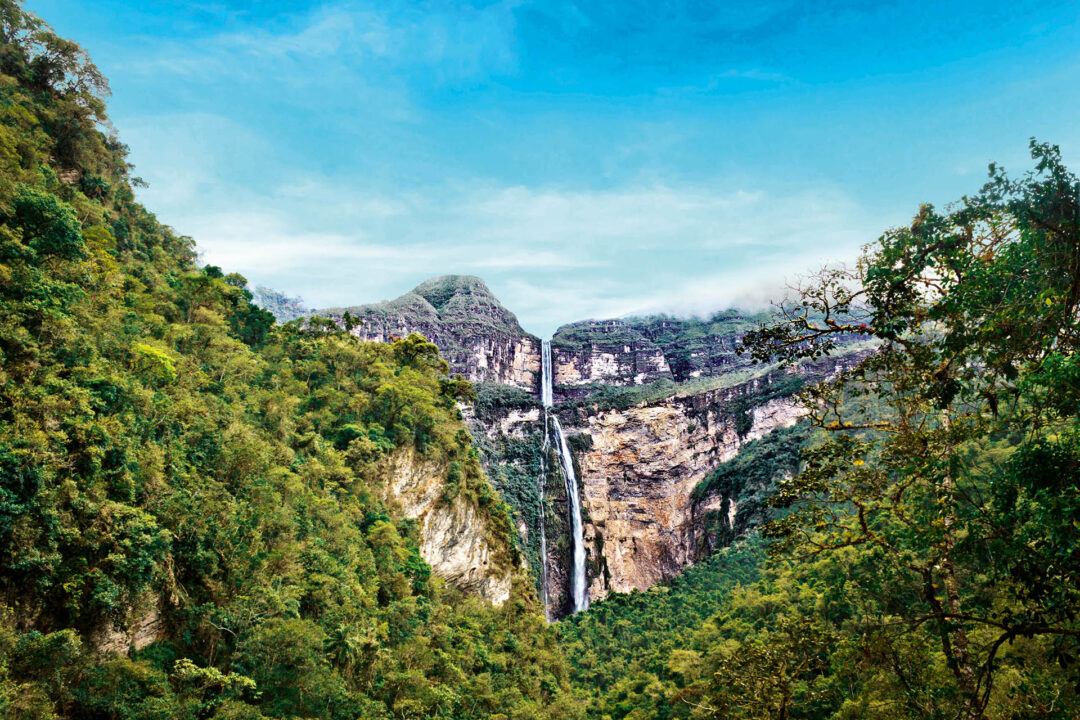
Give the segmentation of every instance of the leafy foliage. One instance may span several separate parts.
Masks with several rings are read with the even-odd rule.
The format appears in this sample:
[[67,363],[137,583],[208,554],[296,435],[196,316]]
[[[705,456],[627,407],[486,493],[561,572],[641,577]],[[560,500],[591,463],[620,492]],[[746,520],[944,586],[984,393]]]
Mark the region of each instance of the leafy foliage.
[[495,567],[519,567],[508,510],[485,479],[456,405],[474,390],[449,372],[436,347],[417,334],[388,344],[360,342],[328,321],[274,325],[272,315],[252,305],[246,279],[211,266],[198,268],[191,240],[174,234],[134,201],[123,146],[105,131],[104,83],[83,52],[9,0],[0,1],[0,521],[0,715],[17,717],[176,718],[260,718],[576,717],[565,664],[535,604],[531,584],[518,572],[510,600],[497,609],[440,582],[420,556],[418,526],[386,498],[390,467],[413,454],[444,470],[443,501],[466,500],[485,523]]
[[[9,0],[0,1],[0,713],[10,717],[177,718],[803,718],[1076,718],[1080,643],[1080,182],[1063,167],[1057,148],[1033,143],[1034,171],[1016,180],[994,167],[986,188],[944,213],[924,206],[910,226],[887,231],[853,269],[825,269],[774,322],[746,335],[746,350],[763,363],[820,357],[857,337],[873,337],[880,349],[834,380],[803,392],[815,434],[800,427],[762,439],[710,476],[701,493],[720,492],[757,504],[779,474],[766,558],[756,535],[715,554],[666,585],[605,599],[553,629],[538,615],[533,586],[518,572],[509,601],[497,609],[440,582],[420,555],[419,527],[385,497],[393,464],[410,455],[444,470],[440,498],[470,503],[486,526],[494,565],[516,569],[521,562],[507,506],[487,482],[456,405],[477,396],[419,334],[385,344],[363,343],[322,317],[276,327],[237,275],[195,265],[194,248],[135,202],[123,145],[107,131],[104,80],[81,50]],[[450,278],[427,284],[402,301],[424,317],[516,327],[473,278]],[[539,502],[535,473],[554,466],[531,437],[484,449],[508,470],[494,478],[534,538]],[[479,413],[528,403],[520,393],[480,388]],[[625,326],[661,345],[682,332],[661,324]],[[535,540],[522,549],[535,565]]]
[[814,356],[835,346],[836,338],[858,331],[881,340],[881,349],[835,383],[819,386],[805,397],[815,424],[834,437],[807,453],[805,469],[783,485],[775,503],[792,511],[769,527],[779,549],[828,553],[854,547],[873,558],[886,595],[877,599],[888,621],[934,638],[952,682],[934,704],[938,712],[979,718],[1003,701],[995,680],[1010,673],[1010,661],[1000,656],[1018,638],[1033,639],[1043,655],[1074,674],[1079,641],[1077,577],[1059,563],[1075,564],[1079,525],[1072,525],[1079,499],[1075,435],[1080,429],[1071,372],[1080,339],[1080,182],[1063,167],[1057,148],[1032,142],[1036,170],[1015,181],[993,165],[985,188],[944,215],[924,205],[910,227],[888,231],[853,270],[827,269],[804,286],[798,305],[784,306],[782,321],[748,335],[748,346],[757,358]]

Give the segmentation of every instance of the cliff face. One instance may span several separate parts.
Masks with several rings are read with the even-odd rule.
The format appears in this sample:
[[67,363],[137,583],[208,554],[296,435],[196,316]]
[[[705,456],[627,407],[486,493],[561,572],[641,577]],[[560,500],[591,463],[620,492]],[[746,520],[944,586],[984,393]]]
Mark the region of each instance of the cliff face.
[[505,560],[505,550],[492,541],[493,535],[486,519],[478,511],[474,504],[460,495],[449,501],[442,499],[447,471],[445,466],[419,458],[412,449],[395,454],[387,466],[386,498],[400,505],[403,515],[420,523],[421,555],[432,568],[433,573],[461,589],[474,593],[498,606],[510,597],[513,569]]
[[426,281],[394,301],[352,307],[317,310],[314,314],[331,318],[342,324],[345,311],[358,323],[351,331],[363,340],[385,342],[393,336],[404,337],[416,331],[437,345],[453,371],[473,382],[494,382],[532,390],[539,388],[540,358],[540,341],[522,329],[515,316],[498,301],[480,278],[468,276],[444,276]]
[[559,399],[582,399],[602,386],[622,386],[645,385],[662,381],[677,383],[749,369],[753,365],[748,357],[737,355],[736,349],[742,334],[757,325],[767,315],[726,311],[705,319],[690,319],[656,316],[572,323],[559,328],[552,340],[553,367],[555,391]]
[[311,312],[305,306],[302,298],[289,296],[269,288],[261,286],[257,286],[252,292],[253,296],[251,303],[271,313],[279,323],[284,323],[307,315]]
[[557,332],[552,341],[553,386],[559,390],[561,397],[584,395],[588,389],[578,387],[598,384],[615,386],[640,385],[663,379],[672,380],[673,376],[661,348],[620,319],[605,321],[590,321],[564,326]]
[[600,409],[586,405],[576,410],[577,420],[566,429],[581,438],[576,458],[580,468],[583,508],[587,518],[585,538],[588,551],[590,597],[596,601],[610,592],[641,590],[673,576],[712,549],[714,541],[709,515],[720,513],[729,538],[735,530],[738,497],[743,487],[707,489],[703,483],[718,466],[736,457],[746,444],[759,440],[779,429],[794,426],[806,412],[790,396],[804,384],[822,381],[865,356],[865,351],[773,372],[736,385],[668,397],[623,408]]
[[[556,406],[574,457],[584,517],[589,597],[596,601],[611,592],[642,590],[669,578],[763,520],[769,512],[763,502],[774,480],[789,467],[753,481],[745,474],[723,483],[709,482],[716,469],[783,428],[793,428],[806,411],[791,398],[795,391],[809,383],[823,381],[866,356],[866,348],[856,347],[843,356],[769,372],[733,384],[730,372],[684,383],[663,381],[641,386],[621,386],[614,395],[597,385],[562,388],[558,396],[567,400]],[[500,447],[499,453],[485,453],[493,480],[519,513],[519,529],[537,578],[544,577],[552,617],[568,614],[570,550],[567,496],[554,448],[535,450],[542,443],[543,417],[541,410],[508,409],[486,420],[475,416],[469,425],[485,437],[481,450]],[[541,506],[546,542],[542,553],[539,539]],[[527,453],[521,450],[531,439],[535,449]],[[797,465],[797,448],[787,453]],[[573,393],[584,391],[584,397],[573,399]],[[516,487],[505,478],[517,477]]]
[[661,349],[676,381],[682,382],[696,378],[721,375],[751,366],[750,359],[735,353],[741,335],[767,318],[767,313],[746,313],[735,311],[724,311],[705,319],[658,316],[631,318],[626,321],[628,327]]
[[698,506],[693,491],[717,465],[734,457],[743,444],[779,428],[791,426],[805,413],[788,398],[772,399],[750,409],[750,428],[741,436],[737,430],[738,420],[730,411],[733,401],[752,396],[767,379],[734,388],[685,398],[673,398],[651,405],[591,414],[579,430],[590,436],[593,448],[579,455],[583,485],[583,501],[589,520],[585,537],[597,571],[590,580],[590,596],[597,600],[611,591],[641,590],[670,577],[697,559],[703,541],[697,521],[700,512],[721,507],[723,497],[710,497]]

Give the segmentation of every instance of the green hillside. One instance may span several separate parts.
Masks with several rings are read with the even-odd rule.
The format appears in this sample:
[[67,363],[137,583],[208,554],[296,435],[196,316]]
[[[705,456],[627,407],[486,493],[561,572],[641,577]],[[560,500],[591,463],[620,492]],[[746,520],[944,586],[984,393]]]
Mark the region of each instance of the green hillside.
[[506,510],[485,479],[454,402],[471,389],[450,379],[436,348],[417,335],[391,344],[363,343],[325,324],[275,326],[269,313],[253,307],[244,277],[196,265],[193,242],[163,226],[132,198],[133,179],[120,141],[106,131],[105,82],[81,50],[7,0],[0,4],[0,437],[0,716],[26,718],[259,718],[573,717],[567,667],[535,605],[530,581],[520,576],[510,599],[499,609],[442,584],[419,555],[417,526],[383,498],[387,460],[405,448],[448,467],[443,501],[464,496],[490,520],[497,563],[519,566]]

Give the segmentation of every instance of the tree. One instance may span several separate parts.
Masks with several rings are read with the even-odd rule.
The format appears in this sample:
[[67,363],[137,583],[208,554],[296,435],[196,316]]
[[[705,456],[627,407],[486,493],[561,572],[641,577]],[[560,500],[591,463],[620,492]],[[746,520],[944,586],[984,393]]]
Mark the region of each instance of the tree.
[[790,361],[827,354],[841,339],[856,335],[875,339],[878,349],[855,368],[803,395],[813,423],[831,437],[805,455],[804,470],[781,486],[774,505],[791,510],[766,528],[781,550],[826,554],[847,547],[860,547],[876,559],[882,611],[909,632],[933,631],[954,681],[952,702],[957,717],[982,718],[992,697],[997,670],[1006,646],[1019,638],[1047,639],[1045,651],[1067,666],[1075,663],[1080,633],[1076,574],[1061,564],[1075,561],[1080,525],[1071,523],[1080,497],[1075,473],[1080,415],[1075,371],[1080,327],[1080,182],[1063,166],[1058,148],[1031,142],[1035,170],[1015,181],[994,165],[984,189],[944,213],[923,205],[910,226],[891,230],[866,249],[854,268],[826,268],[798,288],[795,298],[780,304],[777,322],[747,334],[743,347],[757,359]]

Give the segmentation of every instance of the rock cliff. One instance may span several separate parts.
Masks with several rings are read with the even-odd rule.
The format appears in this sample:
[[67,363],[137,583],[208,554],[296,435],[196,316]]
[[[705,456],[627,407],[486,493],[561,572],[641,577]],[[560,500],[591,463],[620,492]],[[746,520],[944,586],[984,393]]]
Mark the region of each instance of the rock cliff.
[[696,378],[720,375],[747,368],[751,365],[749,358],[737,354],[736,349],[742,334],[766,320],[769,313],[748,313],[732,310],[715,313],[707,318],[678,318],[662,315],[626,319],[628,326],[661,349],[675,381],[682,382]]
[[[752,372],[733,351],[722,352],[736,341],[730,339],[701,344],[712,349],[700,374],[680,383],[665,378],[634,386],[633,375],[624,372],[611,383],[580,383],[556,388],[556,407],[573,453],[584,515],[590,599],[597,600],[612,592],[640,591],[670,577],[764,519],[767,512],[763,500],[778,473],[753,482],[747,476],[716,486],[707,483],[717,468],[776,431],[794,427],[804,413],[791,396],[805,384],[822,381],[866,356],[867,347],[853,343],[841,357],[806,363],[783,370]],[[483,417],[472,417],[470,427],[485,437],[481,444],[495,483],[518,511],[522,539],[538,578],[544,575],[553,618],[569,613],[569,531],[567,497],[553,450],[527,453],[520,448],[526,443],[542,444],[543,422],[539,407],[527,412],[518,407],[492,413],[490,401]],[[585,367],[603,352],[604,342],[589,342],[578,351]],[[635,352],[656,348],[641,343],[624,353],[613,365],[631,369]],[[538,538],[541,505],[547,542],[542,564]],[[797,467],[797,448],[789,454]],[[556,384],[564,377],[555,369]]]
[[[642,590],[674,575],[698,558],[704,543],[700,521],[702,513],[722,508],[725,498],[711,495],[697,500],[694,491],[718,465],[733,458],[744,444],[778,429],[794,425],[804,413],[786,394],[766,400],[769,387],[786,379],[769,376],[730,388],[684,397],[671,397],[656,403],[587,415],[576,430],[589,436],[592,446],[578,456],[583,482],[583,502],[589,519],[585,537],[593,561],[589,595],[595,600],[612,591]],[[738,416],[745,411],[748,423]]]
[[749,314],[727,310],[705,319],[653,316],[572,323],[559,328],[552,340],[554,380],[560,399],[580,398],[603,386],[644,385],[664,380],[680,383],[698,378],[727,374],[752,366],[749,358],[737,354],[736,349],[742,334],[766,318],[765,313]]
[[622,320],[580,322],[561,327],[552,340],[553,387],[560,392],[560,397],[581,397],[597,384],[611,386],[641,385],[663,379],[672,380],[673,376],[662,349]]
[[272,314],[277,322],[282,323],[306,316],[311,312],[304,304],[302,298],[289,296],[269,288],[257,285],[252,292],[252,303]]
[[[854,341],[837,357],[779,371],[760,368],[735,351],[742,335],[766,317],[729,310],[701,320],[658,316],[572,323],[559,329],[551,341],[554,404],[573,456],[585,522],[589,595],[593,601],[607,594],[645,588],[670,577],[763,519],[767,511],[763,500],[778,472],[795,470],[798,448],[786,452],[787,465],[771,474],[734,469],[715,483],[718,468],[780,430],[778,443],[795,442],[783,434],[797,424],[802,412],[790,397],[807,383],[821,381],[870,351]],[[538,595],[547,596],[550,618],[569,613],[570,513],[566,488],[540,403],[541,341],[524,331],[478,277],[448,276],[427,281],[395,301],[346,309],[359,324],[352,333],[376,342],[418,331],[437,344],[453,370],[477,383],[478,401],[462,410],[491,482],[511,507],[523,561],[532,569]],[[423,555],[441,577],[499,603],[508,596],[511,574],[495,560],[484,523],[471,506],[439,500],[443,469],[417,464],[416,458],[402,458],[391,474],[388,492],[421,526]],[[317,311],[344,324],[346,308]]]
[[492,541],[493,534],[488,520],[479,513],[474,503],[459,494],[450,501],[443,498],[447,467],[421,458],[412,449],[397,453],[388,463],[386,491],[387,499],[399,505],[404,515],[419,522],[421,539],[420,552],[435,574],[461,589],[477,594],[495,605],[503,604],[510,596],[513,568],[506,558],[505,548]]
[[676,574],[715,547],[716,513],[729,540],[735,531],[738,498],[747,488],[737,482],[734,486],[712,487],[705,482],[720,465],[735,458],[746,445],[758,441],[777,430],[795,425],[805,412],[791,397],[801,386],[822,381],[866,356],[867,350],[856,345],[842,357],[806,363],[780,371],[772,371],[737,384],[696,390],[697,383],[678,385],[665,397],[612,407],[587,401],[561,409],[568,433],[576,433],[583,505],[587,519],[585,535],[589,558],[590,597],[595,601],[610,592],[642,590]]

